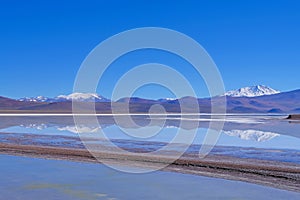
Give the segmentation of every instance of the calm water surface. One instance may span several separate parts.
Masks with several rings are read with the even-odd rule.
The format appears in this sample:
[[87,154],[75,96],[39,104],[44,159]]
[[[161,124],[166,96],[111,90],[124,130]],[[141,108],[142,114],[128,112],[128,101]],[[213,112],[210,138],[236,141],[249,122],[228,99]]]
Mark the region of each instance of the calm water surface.
[[7,200],[7,199],[14,200],[20,199],[25,200],[39,199],[52,200],[96,200],[104,199],[108,200],[157,199],[167,199],[180,200],[184,199],[227,200],[272,200],[276,199],[281,200],[296,200],[300,199],[300,194],[247,183],[190,175],[168,172],[157,172],[146,174],[130,174],[118,172],[108,168],[100,164],[80,163],[65,161],[50,160],[12,156],[0,155],[0,172],[1,176],[0,183],[0,199]]
[[[0,199],[29,199],[45,199],[49,200],[56,199],[104,199],[108,200],[121,199],[214,199],[235,200],[250,199],[257,200],[280,199],[287,200],[300,199],[300,194],[241,182],[167,172],[159,172],[137,175],[118,172],[99,164],[81,163],[20,157],[4,155],[0,155]],[[129,126],[126,119],[117,125],[112,117],[98,117],[100,124],[91,124],[87,123],[76,128],[72,117],[0,117],[0,142],[14,144],[55,146],[62,147],[85,148],[78,135],[89,138],[91,142],[101,145],[109,145],[98,138],[99,132],[104,132],[107,137],[120,147],[145,149],[149,151],[159,149],[175,137],[179,128],[188,132],[192,130],[197,133],[188,152],[197,153],[206,136],[210,120],[209,116],[200,117],[196,116],[180,116],[156,117],[150,126],[161,130],[150,138],[133,137],[123,132],[133,130],[142,136],[144,133],[141,128]],[[273,160],[300,164],[300,123],[296,121],[289,121],[282,119],[286,116],[255,115],[247,116],[234,116],[226,116],[226,122],[214,148],[209,154],[226,155],[247,158]],[[149,125],[149,119],[145,116],[133,117],[137,125],[144,126]],[[182,136],[181,144],[188,142]],[[181,122],[185,122],[183,126],[179,126]],[[161,120],[166,120],[162,126]],[[199,123],[195,128],[195,122]]]
[[[78,147],[85,148],[78,135],[91,139],[91,142],[108,145],[101,140],[100,132],[104,133],[108,139],[113,140],[118,146],[126,148],[141,148],[149,150],[157,150],[173,139],[176,135],[179,129],[186,131],[186,134],[190,134],[190,131],[195,132],[195,137],[188,151],[197,153],[206,136],[210,120],[210,116],[159,116],[154,118],[150,128],[161,130],[156,134],[148,138],[143,137],[145,133],[144,129],[138,127],[130,126],[128,121],[120,119],[118,125],[112,117],[98,117],[99,124],[89,124],[88,122],[75,128],[73,117],[0,117],[0,142],[23,144],[34,144],[56,146]],[[210,153],[214,154],[236,156],[246,158],[253,158],[291,162],[300,164],[300,125],[299,121],[287,121],[283,115],[234,115],[225,117],[225,124],[223,130],[219,136],[216,145]],[[149,125],[149,116],[134,116],[132,117],[136,124],[142,127]],[[129,132],[133,131],[143,138],[133,137],[125,132]],[[185,137],[181,137],[180,143],[188,143]],[[198,123],[196,127],[194,123]],[[165,120],[163,124],[160,123]]]

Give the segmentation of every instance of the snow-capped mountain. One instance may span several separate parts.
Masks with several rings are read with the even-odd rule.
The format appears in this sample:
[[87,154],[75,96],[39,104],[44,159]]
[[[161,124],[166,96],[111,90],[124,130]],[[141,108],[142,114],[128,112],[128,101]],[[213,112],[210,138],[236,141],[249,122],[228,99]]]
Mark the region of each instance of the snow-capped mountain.
[[110,100],[105,98],[102,96],[95,93],[71,93],[73,94],[65,95],[60,95],[55,98],[57,102],[68,101],[74,101],[91,102],[109,102]]
[[34,102],[52,102],[56,99],[52,98],[50,98],[42,96],[39,96],[35,97],[26,97],[18,99],[19,101]]
[[232,130],[230,131],[222,131],[226,134],[230,136],[235,136],[240,138],[241,139],[246,140],[250,140],[254,141],[261,142],[267,141],[272,139],[275,137],[279,136],[279,134],[271,132],[266,132],[255,130]]
[[36,102],[58,102],[73,101],[92,102],[109,102],[110,100],[102,96],[95,93],[71,93],[73,94],[65,95],[60,95],[56,97],[52,98],[42,96],[34,97],[27,97],[19,99],[19,101]]
[[224,94],[225,96],[236,97],[254,97],[258,96],[271,95],[280,93],[280,91],[278,91],[267,86],[261,85],[256,85],[258,86],[253,86],[241,88],[236,90],[229,91]]
[[177,98],[164,98],[156,100],[159,102],[163,102],[164,104],[164,102],[173,101],[177,100]]

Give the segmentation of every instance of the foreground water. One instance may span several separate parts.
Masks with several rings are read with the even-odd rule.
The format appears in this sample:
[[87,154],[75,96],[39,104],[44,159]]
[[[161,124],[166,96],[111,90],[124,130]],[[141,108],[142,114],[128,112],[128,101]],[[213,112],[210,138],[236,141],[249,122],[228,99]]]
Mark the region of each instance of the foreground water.
[[[227,200],[250,199],[300,199],[300,194],[241,182],[168,172],[158,171],[154,173],[136,175],[118,172],[99,164],[80,163],[0,155],[0,199],[79,199],[172,199],[222,199]],[[210,122],[219,118],[211,119],[211,116],[157,116],[150,124],[148,116],[134,116],[133,120],[138,126],[131,126],[128,121],[122,120],[118,123],[110,116],[98,116],[99,124],[86,123],[76,127],[72,117],[55,116],[47,117],[27,117],[8,116],[0,118],[0,143],[27,145],[36,145],[75,148],[86,148],[81,139],[88,138],[88,142],[102,146],[111,145],[108,141],[127,150],[134,149],[149,151],[154,151],[161,148],[170,142],[177,135],[179,130],[185,131],[179,142],[183,144],[189,143],[184,134],[189,137],[190,131],[194,131],[195,135],[187,151],[191,153],[197,153],[206,137]],[[216,143],[210,154],[278,161],[300,164],[300,123],[296,121],[286,121],[285,116],[273,115],[234,115],[226,116],[224,126],[217,138]],[[143,127],[150,125],[150,130],[160,128],[156,134],[148,138],[144,137],[145,132]],[[136,137],[126,134],[126,131],[133,131],[140,137]],[[105,133],[106,139],[99,137],[100,132]],[[180,146],[173,150],[180,151]]]
[[[107,116],[98,116],[99,124],[89,123],[89,121],[82,125],[76,127],[72,117],[55,116],[49,117],[0,117],[0,142],[5,143],[40,145],[79,148],[85,148],[81,140],[83,138],[88,138],[89,142],[93,142],[102,145],[111,145],[107,142],[107,139],[122,148],[129,148],[142,149],[148,151],[153,151],[159,149],[167,144],[177,135],[179,130],[184,130],[187,137],[193,132],[195,135],[188,152],[197,153],[200,147],[207,136],[207,132],[210,122],[219,118],[213,119],[208,115],[202,116],[156,116],[152,121],[153,123],[149,125],[149,116],[131,116],[139,127],[130,125],[128,119],[121,118],[117,124],[113,117]],[[284,116],[276,115],[231,115],[225,117],[225,123],[220,135],[216,138],[216,144],[210,154],[233,156],[244,158],[251,158],[289,162],[300,164],[300,123],[297,121],[287,121]],[[157,133],[148,138],[144,137],[146,130],[140,127],[150,126],[150,130],[159,128]],[[179,142],[184,144],[189,142],[183,134]],[[135,132],[137,138],[126,133],[126,131],[130,133],[131,131]],[[105,134],[106,139],[99,137],[101,131]],[[160,121],[164,121],[163,125]]]
[[65,161],[49,160],[14,156],[0,155],[0,172],[1,176],[0,183],[0,199],[7,200],[5,199],[15,200],[20,199],[29,200],[34,199],[57,200],[93,200],[104,199],[108,200],[155,199],[178,199],[232,200],[272,200],[276,199],[281,200],[299,200],[300,194],[247,183],[190,175],[168,172],[159,171],[146,174],[131,174],[118,172],[108,168],[100,164],[80,163]]

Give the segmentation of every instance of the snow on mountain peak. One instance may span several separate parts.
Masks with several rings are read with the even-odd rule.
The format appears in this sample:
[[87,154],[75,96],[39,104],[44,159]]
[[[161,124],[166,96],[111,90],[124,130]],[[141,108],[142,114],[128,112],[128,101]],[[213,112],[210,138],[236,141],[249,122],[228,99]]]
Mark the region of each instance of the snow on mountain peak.
[[54,99],[42,96],[38,96],[36,97],[28,97],[20,98],[19,101],[35,102],[50,102]]
[[280,93],[280,91],[278,91],[267,86],[261,85],[256,85],[258,86],[253,86],[241,88],[236,90],[229,91],[224,94],[225,96],[238,97],[254,97],[258,96],[271,95]]
[[110,100],[103,97],[95,93],[72,93],[68,95],[60,95],[54,98],[50,98],[42,96],[32,97],[27,97],[19,99],[19,101],[36,102],[55,102],[74,101],[93,102],[109,102]]
[[73,94],[65,95],[60,95],[56,97],[57,101],[82,101],[89,102],[93,101],[98,102],[108,102],[109,100],[95,93],[71,93]]

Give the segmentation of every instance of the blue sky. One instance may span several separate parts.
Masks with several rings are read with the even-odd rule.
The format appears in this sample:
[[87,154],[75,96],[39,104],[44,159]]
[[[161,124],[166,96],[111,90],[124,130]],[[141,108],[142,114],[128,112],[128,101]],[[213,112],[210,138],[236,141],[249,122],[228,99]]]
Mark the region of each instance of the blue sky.
[[[296,1],[220,1],[132,1],[128,2],[122,1],[2,1],[0,8],[0,95],[16,98],[26,96],[55,96],[59,94],[67,94],[72,92],[74,79],[82,61],[95,46],[107,38],[122,31],[133,28],[153,26],[169,28],[179,31],[193,38],[203,46],[215,61],[222,75],[227,90],[253,85],[262,84],[284,91],[300,88],[299,80],[300,70],[300,3]],[[201,78],[194,76],[193,70],[179,59],[160,52],[150,51],[131,55],[126,58],[120,58],[99,84],[99,93],[109,97],[115,81],[132,66],[154,61],[172,65],[188,77],[199,96],[207,96],[207,90]],[[155,86],[150,86],[137,91],[136,95],[148,98],[170,97],[170,93]]]

